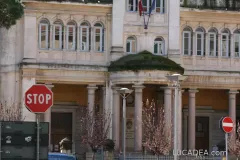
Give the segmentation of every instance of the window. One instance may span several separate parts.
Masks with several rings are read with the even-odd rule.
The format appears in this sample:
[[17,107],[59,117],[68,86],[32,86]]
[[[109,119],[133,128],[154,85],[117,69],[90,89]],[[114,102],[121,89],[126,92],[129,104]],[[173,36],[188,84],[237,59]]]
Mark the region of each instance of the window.
[[63,31],[63,26],[61,22],[60,21],[56,21],[55,23],[54,21],[53,28],[53,49],[62,49],[63,47],[63,34],[64,36]]
[[203,29],[199,28],[196,30],[196,54],[199,56],[203,56],[205,52],[204,41],[204,33]]
[[192,31],[191,29],[187,27],[187,29],[186,27],[183,31],[183,48],[182,46],[183,50],[183,54],[186,55],[191,55],[192,53]]
[[82,24],[81,22],[80,29],[80,50],[83,51],[90,51],[91,49],[91,42],[90,44],[91,40],[91,31],[89,23],[85,22],[83,22]]
[[217,55],[218,49],[218,38],[216,29],[211,29],[208,31],[208,35],[209,39],[208,37],[209,43],[208,41],[209,49],[209,56],[217,56],[218,54]]
[[156,38],[154,41],[154,54],[157,54],[164,55],[164,42],[162,38]]
[[102,24],[98,23],[97,22],[94,26],[95,39],[94,43],[95,42],[94,46],[95,45],[94,49],[95,47],[95,51],[102,52],[104,51],[104,29]]
[[128,11],[137,11],[138,9],[138,0],[128,0]]
[[41,20],[39,26],[39,48],[42,49],[47,49],[51,46],[49,45],[50,39],[49,39],[50,37],[50,33],[49,22],[46,20]]
[[234,51],[235,57],[240,57],[240,47],[239,49],[240,45],[240,30],[236,30],[234,33]]
[[69,22],[67,25],[66,40],[66,44],[67,50],[76,50],[76,31],[77,33],[76,28],[76,23],[72,22]]
[[[153,9],[153,12],[159,13],[163,14],[165,11],[165,0],[155,0],[155,4],[153,5],[155,5]],[[128,11],[134,11],[132,12],[136,11],[134,12],[138,11],[138,1],[140,0],[128,0]],[[153,0],[142,0],[143,10],[144,11],[148,13],[149,13],[149,11],[153,2]]]
[[229,57],[230,55],[230,40],[229,36],[230,38],[229,34],[230,32],[226,29],[224,30],[223,31],[221,37],[221,53],[222,57]]
[[129,53],[136,53],[136,39],[133,37],[128,37],[126,43],[126,52]]

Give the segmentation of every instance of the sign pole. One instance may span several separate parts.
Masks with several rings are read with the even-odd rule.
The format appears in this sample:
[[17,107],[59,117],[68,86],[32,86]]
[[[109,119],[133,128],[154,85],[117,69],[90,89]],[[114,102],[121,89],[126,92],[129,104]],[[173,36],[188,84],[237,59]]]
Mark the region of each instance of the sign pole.
[[37,118],[37,159],[35,160],[39,160],[39,155],[40,151],[39,147],[40,149],[40,114],[38,113],[36,114]]
[[2,146],[1,148],[2,138],[2,134],[1,136],[2,132],[2,122],[0,120],[0,160],[1,160]]
[[226,156],[226,160],[228,160],[228,133],[225,133],[225,142]]

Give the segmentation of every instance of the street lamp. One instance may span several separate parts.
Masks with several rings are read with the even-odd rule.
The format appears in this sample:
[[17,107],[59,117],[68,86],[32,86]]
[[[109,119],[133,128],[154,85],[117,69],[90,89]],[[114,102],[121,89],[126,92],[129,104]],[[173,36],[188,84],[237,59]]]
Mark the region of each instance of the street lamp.
[[174,156],[174,160],[177,160],[177,152],[178,154],[177,149],[178,148],[177,145],[178,140],[177,138],[177,134],[178,128],[177,130],[178,125],[177,124],[178,119],[177,115],[178,116],[177,112],[178,108],[178,93],[180,86],[180,81],[184,81],[187,77],[188,76],[183,76],[179,74],[175,74],[171,75],[167,75],[166,77],[168,80],[172,82],[172,84],[175,88],[174,107],[174,151],[173,149]]
[[123,122],[122,127],[122,144],[123,156],[123,160],[125,160],[125,156],[126,140],[126,130],[125,132],[126,128],[126,98],[134,91],[127,88],[122,88],[118,90],[117,90],[119,94],[120,94],[123,99],[123,112],[122,117],[123,119],[122,124]]

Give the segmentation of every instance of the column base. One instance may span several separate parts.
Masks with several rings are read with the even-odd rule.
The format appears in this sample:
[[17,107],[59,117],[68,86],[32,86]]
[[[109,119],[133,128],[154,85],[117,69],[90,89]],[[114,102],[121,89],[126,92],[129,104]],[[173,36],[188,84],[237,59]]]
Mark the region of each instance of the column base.
[[111,51],[111,61],[114,61],[118,59],[124,55],[124,51],[123,47],[119,46],[112,46]]

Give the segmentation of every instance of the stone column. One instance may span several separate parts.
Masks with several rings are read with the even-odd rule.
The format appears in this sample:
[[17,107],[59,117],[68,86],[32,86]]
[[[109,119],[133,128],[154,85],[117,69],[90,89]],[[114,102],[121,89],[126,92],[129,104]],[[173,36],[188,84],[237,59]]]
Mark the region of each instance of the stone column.
[[123,35],[124,17],[126,10],[126,1],[124,0],[115,0],[113,1],[112,12],[112,47],[111,54],[114,55],[114,59],[117,58],[121,57],[123,54],[124,53],[123,48],[124,43],[123,42]]
[[132,87],[135,88],[135,100],[134,117],[134,150],[137,151],[142,151],[142,104],[143,106],[142,97],[142,91],[144,87],[142,84],[136,84]]
[[87,88],[88,90],[88,110],[91,115],[92,113],[92,117],[94,113],[95,97],[95,91],[98,87],[94,84],[89,84]]
[[182,116],[182,93],[185,91],[181,89],[180,89],[178,94],[179,96],[179,100],[178,115],[178,150],[182,150],[182,142],[183,136],[182,138],[183,133],[182,124],[183,123]]
[[49,37],[50,35],[49,39],[50,37],[49,41],[50,39],[49,45],[50,43],[49,48],[49,50],[52,50],[53,48],[53,25],[50,25],[50,33]]
[[[166,120],[166,124],[169,125],[171,124],[172,116],[171,109],[172,111],[172,88],[168,87],[164,87],[163,90],[164,88],[164,112]],[[169,127],[171,126],[166,126]]]
[[[51,153],[52,149],[50,148],[51,144],[51,108],[49,108],[44,114],[44,122],[48,122],[49,124],[49,150]],[[47,88],[48,87],[51,91],[54,86],[51,84],[46,84]]]
[[114,86],[112,87],[113,91],[113,102],[112,111],[113,109],[112,118],[112,137],[115,142],[115,148],[118,152],[120,148],[120,96],[118,92],[117,93],[117,89],[119,89],[119,87]]
[[[235,125],[237,125],[236,122],[236,94],[240,93],[239,92],[235,90],[230,90],[229,93],[229,117],[232,118],[233,121]],[[235,134],[231,135],[235,138],[236,135]],[[232,132],[231,134],[234,133],[236,132]],[[234,130],[235,131],[235,127]]]
[[191,150],[195,149],[195,127],[196,115],[195,117],[196,111],[196,106],[195,102],[196,104],[195,96],[198,91],[199,90],[194,89],[190,89],[189,92],[189,99],[188,116],[188,149]]
[[27,71],[23,71],[22,86],[22,108],[21,113],[22,111],[22,117],[24,121],[30,121],[35,122],[36,120],[36,115],[28,110],[25,105],[24,102],[25,97],[25,93],[31,86],[36,84],[36,80],[35,77],[36,71],[29,72]]
[[102,105],[103,107],[102,108],[105,113],[109,113],[109,111],[108,110],[110,109],[106,107],[106,87],[102,87]]

